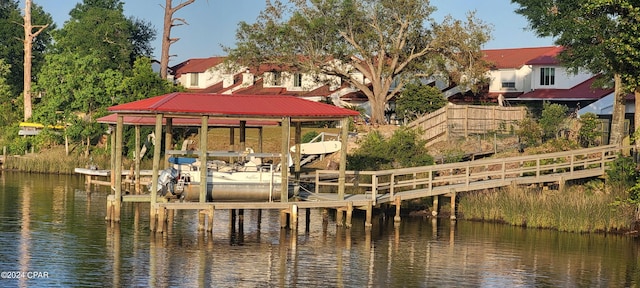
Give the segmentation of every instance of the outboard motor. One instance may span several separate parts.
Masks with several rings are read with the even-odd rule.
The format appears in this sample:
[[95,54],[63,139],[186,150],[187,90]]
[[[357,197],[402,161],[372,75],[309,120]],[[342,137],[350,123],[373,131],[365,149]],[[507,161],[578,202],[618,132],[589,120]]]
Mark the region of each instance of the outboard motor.
[[[165,196],[170,191],[175,196],[175,185],[177,182],[178,172],[175,168],[171,167],[166,169],[162,170],[158,178],[158,184],[157,193],[159,191],[161,196]],[[149,187],[150,191],[153,188]]]

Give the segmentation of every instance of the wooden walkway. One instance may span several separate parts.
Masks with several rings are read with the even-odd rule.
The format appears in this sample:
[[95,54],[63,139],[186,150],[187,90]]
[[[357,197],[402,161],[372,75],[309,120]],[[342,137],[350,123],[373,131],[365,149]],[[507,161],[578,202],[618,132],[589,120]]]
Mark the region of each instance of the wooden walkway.
[[[372,201],[374,205],[394,202],[398,198],[405,200],[442,195],[451,195],[455,193],[503,187],[522,184],[547,183],[557,183],[562,187],[567,180],[604,176],[608,164],[617,158],[622,149],[616,145],[554,153],[495,159],[488,159],[439,165],[379,171],[346,171],[346,192],[343,201],[358,201],[365,199]],[[340,199],[336,192],[338,183],[336,171],[318,170],[316,174],[314,193],[301,193],[303,201],[335,201]]]
[[[169,211],[190,209],[201,211],[199,229],[205,230],[206,218],[212,224],[214,210],[223,209],[281,209],[281,226],[285,227],[287,221],[297,224],[297,210],[308,208],[337,209],[336,224],[350,227],[353,208],[366,210],[365,227],[371,227],[372,208],[384,204],[396,205],[395,221],[399,221],[401,201],[440,195],[455,198],[456,193],[517,185],[541,183],[557,183],[561,188],[567,180],[579,179],[603,176],[610,162],[614,161],[623,149],[612,145],[593,148],[546,154],[494,159],[486,159],[456,163],[380,171],[347,171],[345,178],[345,195],[338,195],[338,172],[331,170],[317,170],[314,176],[315,192],[302,189],[293,202],[181,202],[164,199],[151,208],[158,211],[158,221],[151,219],[152,230],[162,233],[166,215]],[[151,202],[149,193],[141,195],[126,195],[122,197],[122,202]],[[111,218],[109,204],[116,200],[112,198],[108,200],[107,219]],[[455,201],[451,201],[451,205],[455,205]],[[438,198],[434,197],[434,203]],[[209,224],[207,229],[213,225]]]

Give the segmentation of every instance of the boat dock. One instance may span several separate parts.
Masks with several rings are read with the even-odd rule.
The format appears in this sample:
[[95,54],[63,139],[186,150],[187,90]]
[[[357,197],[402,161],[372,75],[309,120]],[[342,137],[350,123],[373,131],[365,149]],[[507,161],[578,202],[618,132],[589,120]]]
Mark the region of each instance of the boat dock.
[[[136,182],[135,194],[122,192],[127,177],[111,177],[110,181],[113,193],[108,196],[106,221],[120,223],[121,203],[148,203],[150,207],[150,226],[153,231],[164,233],[166,224],[176,210],[197,210],[199,219],[198,229],[210,231],[216,210],[275,209],[280,211],[281,226],[296,230],[298,209],[336,209],[336,224],[350,227],[354,209],[365,210],[365,228],[371,229],[371,220],[374,207],[395,206],[394,222],[399,222],[402,201],[428,197],[432,197],[434,207],[432,214],[437,216],[440,196],[450,197],[451,211],[455,211],[456,193],[516,185],[556,183],[561,188],[567,180],[603,176],[608,164],[616,159],[622,148],[614,145],[555,153],[496,159],[486,159],[456,163],[380,171],[346,171],[346,161],[349,117],[359,115],[355,111],[287,96],[198,94],[178,92],[110,107],[110,119],[103,122],[110,124],[115,132],[111,137],[113,175],[130,175],[132,172],[123,172],[123,125],[133,125],[136,130],[135,146],[140,147],[140,125],[154,125],[156,135],[162,135],[164,127],[164,150],[159,136],[153,139],[153,168],[151,172],[151,193],[142,194]],[[161,170],[166,169],[173,151],[165,147],[173,147],[173,127],[180,125],[200,127],[197,151],[188,152],[201,163],[207,163],[214,154],[207,149],[209,128],[230,129],[229,146],[233,145],[235,129],[240,131],[240,151],[244,151],[245,129],[249,127],[258,128],[267,125],[280,126],[282,143],[279,151],[271,151],[280,166],[278,177],[282,188],[278,198],[267,201],[217,201],[214,196],[215,182],[209,186],[209,166],[204,164],[196,182],[206,184],[187,190],[185,197],[167,194],[159,183]],[[313,192],[304,189],[301,179],[301,132],[302,122],[339,121],[339,157],[337,170],[316,170],[312,179]],[[139,167],[139,159],[135,159],[134,181],[140,181],[142,173]],[[289,196],[289,186],[293,186],[293,197]],[[137,147],[134,155],[141,155]],[[165,151],[163,160],[161,150]],[[450,216],[455,220],[455,213]]]

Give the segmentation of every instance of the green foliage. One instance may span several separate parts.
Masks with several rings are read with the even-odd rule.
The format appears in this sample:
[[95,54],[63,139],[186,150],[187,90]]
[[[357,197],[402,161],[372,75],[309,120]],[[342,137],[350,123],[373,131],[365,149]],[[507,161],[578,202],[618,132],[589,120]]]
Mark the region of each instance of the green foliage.
[[101,71],[111,69],[125,73],[124,72],[132,67],[134,61],[140,56],[151,56],[150,42],[155,38],[155,33],[148,23],[126,18],[124,14],[124,3],[119,0],[92,0],[77,4],[69,13],[70,17],[61,30],[56,31],[55,37],[55,52],[60,53],[79,53],[80,57],[90,56],[98,59],[94,69]]
[[[237,61],[252,68],[267,63],[296,68],[305,72],[337,76],[365,92],[372,106],[371,123],[384,123],[384,109],[386,102],[402,90],[405,83],[416,74],[441,75],[445,78],[460,82],[464,79],[483,80],[486,72],[481,46],[489,39],[490,27],[470,13],[465,21],[454,20],[448,16],[441,24],[430,21],[430,16],[435,10],[427,0],[376,0],[363,2],[326,0],[314,1],[271,1],[254,24],[241,22],[236,34],[236,48],[225,48],[230,61]],[[353,76],[354,72],[361,72],[373,85],[366,85]],[[381,54],[388,58],[381,61]],[[352,69],[342,69],[348,66]]]
[[609,185],[615,188],[619,188],[626,189],[631,186],[635,184],[637,179],[639,175],[636,169],[636,165],[634,161],[631,157],[623,157],[621,154],[617,159],[609,164],[610,166],[606,170],[607,180]]
[[568,109],[567,106],[553,103],[546,102],[543,104],[543,108],[541,118],[539,119],[539,123],[543,133],[543,138],[546,139],[556,138],[562,127],[561,125],[566,118]]
[[406,128],[402,128],[395,131],[389,139],[385,139],[380,132],[374,131],[368,134],[358,149],[351,154],[347,156],[347,165],[349,170],[380,170],[396,168],[424,166],[434,164],[433,157],[427,153],[425,146],[425,140],[421,140],[419,133],[414,130]]
[[516,131],[516,135],[519,137],[520,141],[523,145],[532,146],[539,144],[542,139],[543,132],[541,126],[533,119],[528,117],[518,121],[517,127],[520,127]]
[[301,142],[303,143],[307,143],[309,142],[319,135],[320,134],[316,131],[310,131],[306,133],[302,136]]
[[408,121],[414,120],[422,115],[433,112],[445,106],[448,102],[444,97],[440,89],[435,87],[417,82],[413,82],[405,85],[404,89],[396,99],[396,110],[399,116]]
[[581,126],[578,132],[578,141],[581,146],[586,148],[589,147],[596,146],[597,144],[596,140],[599,135],[598,127],[599,123],[597,115],[593,113],[587,113],[579,117]]

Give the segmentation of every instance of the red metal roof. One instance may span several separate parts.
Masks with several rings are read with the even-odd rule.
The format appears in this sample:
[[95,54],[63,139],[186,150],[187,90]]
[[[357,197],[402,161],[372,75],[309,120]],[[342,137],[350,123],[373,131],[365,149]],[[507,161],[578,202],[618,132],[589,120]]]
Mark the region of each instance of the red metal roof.
[[232,118],[279,118],[284,117],[325,118],[334,119],[360,115],[357,111],[342,108],[327,104],[305,100],[297,97],[280,95],[231,95],[177,92],[114,106],[107,109],[111,112],[134,114],[148,114],[163,113],[187,115],[205,115]]
[[[155,117],[150,115],[148,116],[123,116],[123,124],[128,125],[132,125],[151,126],[155,125]],[[236,127],[240,126],[240,120],[230,119],[209,118],[208,122],[209,126],[213,126]],[[198,118],[172,118],[172,126],[200,126],[202,121]],[[280,122],[273,121],[247,120],[246,123],[246,127],[278,126]],[[117,120],[117,112],[97,119],[97,123],[115,124]],[[166,118],[162,118],[163,125],[166,125]]]
[[[484,60],[491,64],[492,69],[520,68],[524,65],[536,65],[528,62],[540,58],[545,60],[549,60],[549,56],[556,56],[563,48],[556,46],[549,46],[547,47],[521,48],[503,49],[495,49],[483,50],[484,54]],[[547,65],[551,63],[543,63]]]
[[226,57],[211,57],[207,58],[196,58],[187,60],[170,68],[174,71],[176,78],[179,78],[180,75],[187,73],[201,73],[207,71],[207,69],[211,68],[220,64],[224,61]]
[[567,101],[590,100],[597,100],[610,94],[615,90],[612,88],[605,89],[599,88],[592,88],[592,84],[596,80],[598,76],[595,76],[569,89],[538,89],[524,94],[517,98],[517,100],[544,100]]

